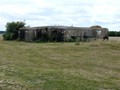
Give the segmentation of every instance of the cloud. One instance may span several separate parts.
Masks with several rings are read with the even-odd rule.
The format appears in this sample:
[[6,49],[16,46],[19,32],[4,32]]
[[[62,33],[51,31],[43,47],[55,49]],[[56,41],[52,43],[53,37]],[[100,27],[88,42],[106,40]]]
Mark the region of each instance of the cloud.
[[67,25],[72,26],[70,25],[79,26],[85,26],[98,25],[96,24],[103,26],[103,27],[107,27],[111,30],[119,30],[119,24],[120,20],[119,19],[120,11],[120,7],[119,5],[120,1],[118,0],[115,1],[111,0],[23,0],[25,1],[17,0],[2,0],[0,3],[0,20],[1,18],[0,25],[0,29],[4,30],[6,28],[4,27],[7,22],[16,21],[26,20],[26,23],[31,26],[50,25]]

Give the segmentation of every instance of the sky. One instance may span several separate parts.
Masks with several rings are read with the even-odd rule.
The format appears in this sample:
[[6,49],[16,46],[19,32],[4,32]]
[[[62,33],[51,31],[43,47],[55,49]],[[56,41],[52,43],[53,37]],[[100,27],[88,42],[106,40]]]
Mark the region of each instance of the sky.
[[25,20],[27,26],[32,26],[30,27],[38,26],[55,25],[72,26],[85,27],[89,27],[95,25],[100,25],[100,26],[108,28],[111,31],[120,31],[120,0],[0,0],[0,30],[4,30],[6,29],[5,26],[7,22],[18,21],[23,21]]

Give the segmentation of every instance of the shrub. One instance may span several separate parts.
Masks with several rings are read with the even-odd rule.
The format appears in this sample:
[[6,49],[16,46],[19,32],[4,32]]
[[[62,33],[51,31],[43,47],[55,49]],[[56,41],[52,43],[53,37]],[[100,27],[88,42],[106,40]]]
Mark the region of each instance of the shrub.
[[67,42],[75,42],[75,39],[71,38],[67,39],[69,38],[65,38],[64,41]]
[[78,38],[74,41],[76,41],[75,44],[76,45],[80,45],[80,39]]
[[8,22],[6,25],[6,32],[3,36],[3,39],[6,40],[16,40],[18,37],[18,33],[19,29],[25,26],[25,22],[19,21],[15,22]]
[[7,33],[3,34],[3,36],[4,38],[2,39],[7,40],[14,40],[15,34],[13,33]]

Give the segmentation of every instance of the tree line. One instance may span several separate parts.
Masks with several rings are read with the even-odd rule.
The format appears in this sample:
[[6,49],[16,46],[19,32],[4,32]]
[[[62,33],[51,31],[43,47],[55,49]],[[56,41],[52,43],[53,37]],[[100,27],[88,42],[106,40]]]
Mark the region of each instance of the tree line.
[[109,31],[109,36],[113,36],[120,37],[120,31]]

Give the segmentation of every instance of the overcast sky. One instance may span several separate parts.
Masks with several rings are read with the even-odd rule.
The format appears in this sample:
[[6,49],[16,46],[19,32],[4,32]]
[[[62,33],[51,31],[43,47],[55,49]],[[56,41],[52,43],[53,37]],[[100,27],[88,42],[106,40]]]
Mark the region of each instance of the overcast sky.
[[110,29],[108,30],[120,31],[120,0],[0,0],[0,30],[5,30],[5,26],[7,22],[16,21],[24,21],[25,19],[26,24],[30,26],[52,25],[66,25],[71,26],[71,25],[75,26],[88,27],[94,25],[101,25],[102,27],[106,27]]

